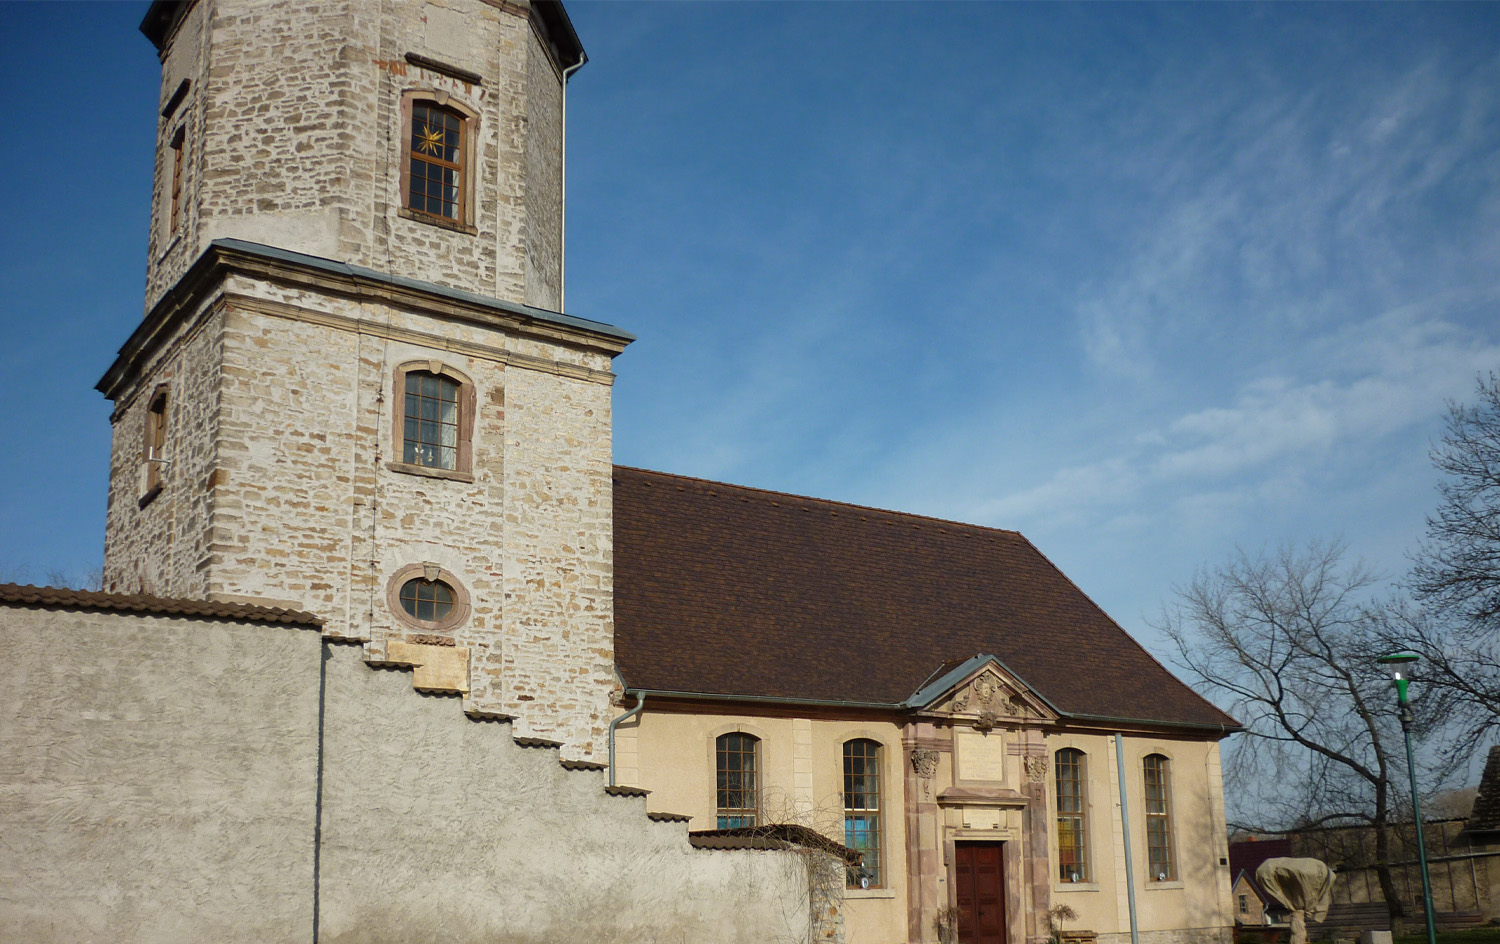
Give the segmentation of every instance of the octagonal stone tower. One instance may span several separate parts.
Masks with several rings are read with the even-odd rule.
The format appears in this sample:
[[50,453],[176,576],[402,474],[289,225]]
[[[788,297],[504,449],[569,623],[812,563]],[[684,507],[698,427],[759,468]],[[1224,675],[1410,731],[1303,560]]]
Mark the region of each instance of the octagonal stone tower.
[[614,327],[562,314],[562,159],[565,79],[586,57],[559,2],[499,0],[379,3],[362,0],[193,0],[153,3],[142,29],[159,49],[163,71],[145,317],[98,386],[115,404],[105,565],[106,590],[293,606],[322,616],[327,634],[365,641],[369,660],[416,665],[416,685],[462,694],[471,712],[515,716],[517,733],[561,741],[568,756],[586,758],[602,747],[612,682],[611,360],[632,338]]

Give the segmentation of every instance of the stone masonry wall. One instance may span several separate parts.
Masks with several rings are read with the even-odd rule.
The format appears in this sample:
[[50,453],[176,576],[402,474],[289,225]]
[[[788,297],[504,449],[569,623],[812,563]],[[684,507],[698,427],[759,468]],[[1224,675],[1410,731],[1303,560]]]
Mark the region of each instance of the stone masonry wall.
[[[117,400],[111,419],[112,435],[103,578],[104,590],[201,598],[208,592],[207,556],[216,485],[213,472],[217,465],[221,352],[224,319],[217,297],[208,297],[198,305],[199,314],[160,347],[136,383]],[[149,406],[158,387],[167,388],[166,462],[161,468],[161,490],[142,507],[147,496],[144,445]]]
[[563,226],[562,159],[562,80],[553,62],[533,36],[527,58],[527,122],[526,261],[527,304],[551,310],[562,310],[560,286]]
[[[222,418],[206,590],[212,597],[296,606],[323,616],[330,634],[370,641],[371,659],[385,659],[388,641],[431,642],[432,632],[408,626],[389,603],[393,577],[409,564],[437,563],[468,593],[471,610],[465,621],[440,637],[470,654],[469,706],[516,717],[517,733],[565,741],[568,757],[589,757],[603,750],[613,676],[610,378],[608,356],[421,315],[371,301],[358,302],[247,279],[233,279],[224,320]],[[403,395],[392,388],[395,369],[402,364],[435,360],[471,379],[475,388],[472,482],[392,470],[399,446],[393,434],[393,413],[403,409]]]
[[179,944],[320,940],[342,944],[439,940],[456,944],[623,944],[800,942],[808,939],[808,882],[804,857],[793,852],[693,850],[681,822],[652,822],[640,796],[611,796],[602,768],[561,764],[556,751],[517,743],[510,725],[465,718],[458,700],[413,693],[409,672],[368,667],[357,646],[323,642],[316,631],[290,626],[117,612],[69,611],[2,605],[0,620],[0,830],[7,852],[0,859],[0,939],[49,944],[107,940],[124,944]]
[[[191,79],[190,97],[158,134],[156,218],[148,250],[148,311],[213,239],[232,236],[553,310],[560,305],[560,77],[535,35],[524,4],[491,4],[476,0],[378,4],[362,0],[198,0],[165,49],[162,92],[164,104],[184,77]],[[402,94],[412,90],[429,92],[470,109],[479,115],[471,177],[474,213],[465,232],[401,216]],[[170,200],[170,139],[189,114],[181,238],[168,244],[161,215]],[[481,75],[478,85],[406,61],[408,52]]]
[[[197,253],[198,195],[203,173],[203,88],[206,84],[208,63],[206,39],[209,2],[200,2],[189,9],[175,32],[167,55],[162,58],[162,79],[160,89],[151,223],[147,243],[147,281],[144,307],[149,311],[166,290],[184,273]],[[179,225],[174,233],[169,222],[173,165],[172,141],[179,129],[183,129],[185,149],[179,204]],[[185,80],[189,84],[183,99],[168,116],[160,116]]]

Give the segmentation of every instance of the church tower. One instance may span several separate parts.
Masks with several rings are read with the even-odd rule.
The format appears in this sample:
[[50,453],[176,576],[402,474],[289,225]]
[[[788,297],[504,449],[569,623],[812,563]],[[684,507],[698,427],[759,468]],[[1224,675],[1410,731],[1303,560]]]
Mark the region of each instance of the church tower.
[[98,387],[115,404],[104,580],[108,590],[291,607],[316,613],[328,635],[364,641],[371,662],[415,665],[417,686],[462,694],[470,712],[514,716],[517,733],[561,741],[566,755],[586,759],[602,748],[613,678],[610,364],[632,337],[618,328],[561,314],[564,85],[586,58],[561,3],[536,0],[451,0],[390,3],[365,0],[156,0],[141,28],[160,51],[162,78],[145,315]]

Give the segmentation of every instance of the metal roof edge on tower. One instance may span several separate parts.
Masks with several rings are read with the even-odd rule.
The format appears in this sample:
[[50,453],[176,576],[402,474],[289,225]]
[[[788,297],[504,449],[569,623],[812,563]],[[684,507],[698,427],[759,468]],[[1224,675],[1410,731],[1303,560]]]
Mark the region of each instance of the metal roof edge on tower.
[[[565,70],[587,63],[588,58],[569,16],[561,0],[532,0],[531,6],[545,27],[555,47],[560,66]],[[162,49],[172,29],[195,0],[152,0],[139,28],[158,50]]]
[[571,71],[587,62],[588,58],[569,16],[561,0],[532,0],[532,6],[544,24],[555,46],[564,75],[570,75]]
[[139,29],[153,44],[158,51],[162,50],[167,37],[185,12],[196,0],[152,0],[145,16],[140,24]]

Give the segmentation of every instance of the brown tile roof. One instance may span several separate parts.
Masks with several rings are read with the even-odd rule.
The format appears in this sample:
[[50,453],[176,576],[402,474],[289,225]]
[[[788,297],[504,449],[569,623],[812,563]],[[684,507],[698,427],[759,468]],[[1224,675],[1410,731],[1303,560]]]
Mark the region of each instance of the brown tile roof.
[[1012,532],[618,466],[614,470],[616,658],[628,685],[647,690],[896,705],[913,694],[941,665],[991,653],[1064,714],[1218,728],[1236,723],[1171,675],[1023,537]]
[[308,612],[276,607],[269,607],[239,603],[199,601],[67,589],[13,584],[0,584],[0,604],[31,606],[62,609],[129,612],[146,614],[298,625],[313,628],[322,626],[322,619]]
[[771,825],[695,831],[689,832],[689,842],[694,848],[713,849],[786,849],[798,846],[827,852],[850,865],[856,865],[862,860],[862,854],[808,827],[796,824],[769,824]]

